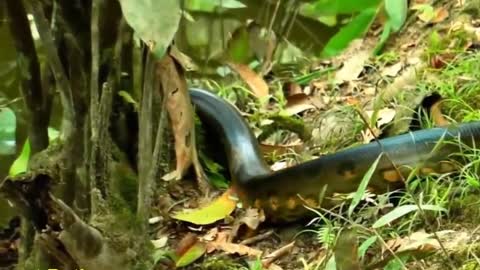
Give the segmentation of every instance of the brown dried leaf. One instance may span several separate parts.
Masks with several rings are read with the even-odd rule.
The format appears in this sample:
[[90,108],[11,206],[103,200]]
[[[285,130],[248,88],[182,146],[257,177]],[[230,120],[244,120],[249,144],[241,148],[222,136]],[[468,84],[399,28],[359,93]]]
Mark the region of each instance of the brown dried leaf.
[[164,96],[167,99],[166,104],[171,122],[175,140],[176,170],[164,176],[163,180],[181,179],[193,163],[197,175],[197,179],[200,189],[204,192],[208,191],[208,186],[205,175],[199,161],[195,146],[194,114],[193,109],[188,91],[187,83],[183,71],[180,67],[170,55],[166,54],[158,63],[156,72],[160,80]]
[[310,109],[314,109],[316,108],[312,103],[310,97],[303,93],[298,93],[300,94],[295,94],[288,97],[287,98],[286,111],[288,115],[294,115]]
[[304,147],[303,143],[300,142],[286,145],[272,145],[268,144],[260,143],[260,148],[263,154],[271,154],[282,155],[292,151],[297,153],[303,151]]
[[435,14],[434,18],[429,22],[433,23],[438,23],[444,21],[449,15],[449,14],[448,10],[444,7],[441,7],[435,10]]
[[245,255],[250,256],[257,257],[262,255],[262,251],[249,247],[245,245],[232,243],[229,240],[229,231],[225,231],[218,233],[215,241],[209,242],[206,245],[207,250],[209,253],[215,250],[221,250],[229,254],[237,254],[242,256]]
[[229,67],[237,72],[244,81],[249,87],[252,91],[256,97],[261,98],[268,96],[269,92],[269,88],[266,82],[256,73],[246,65],[242,64],[237,64],[232,62],[228,62]]

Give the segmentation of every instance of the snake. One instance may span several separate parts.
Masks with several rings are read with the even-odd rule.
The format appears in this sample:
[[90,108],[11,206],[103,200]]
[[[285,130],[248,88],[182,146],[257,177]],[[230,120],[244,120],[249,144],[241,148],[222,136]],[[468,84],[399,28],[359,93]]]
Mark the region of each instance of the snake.
[[[462,163],[466,162],[461,155],[454,155],[473,148],[480,142],[480,121],[451,124],[445,127],[437,127],[412,131],[403,134],[374,141],[363,145],[348,147],[339,151],[279,170],[273,171],[263,157],[258,140],[237,107],[210,91],[198,88],[188,88],[192,103],[202,124],[212,130],[214,138],[218,137],[227,160],[228,169],[231,179],[231,186],[244,207],[253,207],[262,210],[268,219],[278,222],[291,222],[307,216],[313,213],[310,208],[328,208],[337,205],[339,196],[356,192],[367,172],[373,170],[367,186],[368,191],[377,194],[398,190],[405,187],[406,179],[414,170],[417,175],[441,174],[458,171]],[[375,167],[370,169],[375,162]]]

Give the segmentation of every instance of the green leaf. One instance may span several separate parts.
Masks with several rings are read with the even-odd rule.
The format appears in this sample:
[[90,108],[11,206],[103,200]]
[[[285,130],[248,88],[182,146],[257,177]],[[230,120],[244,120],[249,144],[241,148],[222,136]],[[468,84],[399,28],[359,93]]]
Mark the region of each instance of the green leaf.
[[166,50],[171,43],[178,28],[180,19],[182,15],[180,5],[180,1],[176,0],[163,0],[159,1],[155,0],[120,0],[120,2],[124,16],[128,24],[133,28],[135,32],[144,42],[150,46],[154,54],[159,58],[163,57]]
[[227,190],[223,195],[214,201],[210,204],[202,208],[191,211],[184,211],[176,213],[171,217],[176,219],[192,223],[198,225],[204,225],[211,224],[219,220],[223,219],[232,213],[236,206],[237,201],[231,198],[232,190]]
[[184,6],[185,4],[185,9],[192,11],[203,12],[209,13],[221,11],[221,9],[233,9],[244,8],[247,6],[242,3],[238,1],[234,0],[186,0]]
[[385,10],[389,17],[389,21],[390,25],[392,28],[393,32],[397,32],[403,25],[406,19],[407,14],[408,10],[408,4],[407,0],[385,0]]
[[391,31],[392,31],[392,27],[389,21],[387,21],[384,26],[382,33],[378,42],[374,49],[373,53],[374,55],[378,55],[383,48],[390,35]]
[[6,108],[0,108],[0,155],[11,155],[15,154],[16,146],[16,117],[14,112],[10,109],[5,107]]
[[130,94],[126,91],[121,90],[121,91],[118,92],[118,95],[122,97],[124,101],[133,105],[136,111],[137,109],[138,111],[138,104]]
[[376,8],[381,2],[381,0],[362,0],[360,5],[358,0],[318,0],[311,3],[305,3],[301,5],[300,10],[300,14],[304,16],[311,17],[329,16],[341,14],[352,14],[364,11],[364,10],[372,8]]
[[377,241],[377,236],[375,235],[370,237],[363,242],[358,249],[358,254],[359,258],[363,258],[365,255],[367,251],[370,247],[371,246]]
[[363,11],[355,17],[352,21],[342,28],[337,34],[332,37],[326,45],[321,54],[324,57],[332,57],[339,54],[343,50],[349,45],[351,41],[362,36],[366,32],[373,21],[376,15],[376,9],[371,8]]
[[20,155],[13,163],[10,168],[9,172],[9,176],[14,176],[27,171],[28,163],[30,156],[30,144],[28,138],[27,139],[22,149],[22,151]]
[[364,195],[369,182],[377,166],[379,161],[382,156],[382,152],[373,163],[363,177],[361,182],[356,191],[353,198],[348,210],[348,215],[350,218],[353,212],[353,211],[358,204],[360,202]]
[[197,242],[189,248],[176,262],[176,267],[183,267],[188,265],[192,263],[203,255],[206,251],[206,245],[201,242]]
[[226,54],[228,55],[228,59],[236,63],[248,64],[252,58],[253,54],[250,46],[249,35],[247,30],[244,26],[235,31],[230,40],[227,47]]
[[[403,205],[396,208],[376,221],[372,226],[374,228],[378,228],[382,227],[403,216],[411,212],[418,210],[418,207],[415,205]],[[445,212],[448,211],[444,208],[436,205],[422,205],[421,208],[422,210],[439,211]]]

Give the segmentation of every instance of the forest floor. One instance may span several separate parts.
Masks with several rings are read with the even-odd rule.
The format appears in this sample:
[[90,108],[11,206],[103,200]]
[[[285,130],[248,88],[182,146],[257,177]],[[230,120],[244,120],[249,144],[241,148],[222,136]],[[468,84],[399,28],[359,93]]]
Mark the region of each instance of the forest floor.
[[[277,91],[281,91],[285,98],[283,102],[275,102],[259,113],[261,116],[245,113],[252,128],[257,134],[262,132],[262,116],[281,111],[291,117],[300,117],[310,133],[307,140],[295,132],[285,131],[275,132],[261,143],[282,153],[266,156],[275,171],[319,156],[335,152],[346,147],[370,142],[374,139],[397,135],[408,131],[415,110],[423,105],[430,113],[420,121],[422,129],[452,123],[480,120],[480,30],[479,9],[472,3],[470,7],[462,1],[441,1],[429,12],[420,9],[410,18],[402,31],[391,37],[382,55],[373,57],[371,53],[378,41],[381,30],[371,30],[366,38],[354,42],[343,54],[328,61],[311,63],[293,80],[274,79],[268,82],[270,86],[281,81]],[[381,269],[476,269],[480,264],[477,241],[480,237],[478,230],[480,218],[478,191],[480,180],[473,169],[465,169],[461,175],[438,175],[410,181],[409,187],[398,204],[393,205],[383,196],[368,195],[366,199],[369,203],[350,217],[341,209],[319,215],[313,221],[282,225],[261,224],[256,233],[243,235],[231,243],[226,238],[233,229],[230,222],[205,226],[194,226],[175,222],[168,231],[163,230],[160,235],[174,235],[179,240],[192,232],[204,240],[216,242],[217,248],[187,269],[263,269],[260,262],[272,269],[334,269],[335,264],[341,269]],[[373,229],[371,225],[387,212],[401,211],[417,204],[442,207],[445,211],[428,211],[423,215],[414,210],[405,215],[400,213],[388,225]],[[217,87],[220,94],[237,89],[241,81],[232,85]],[[469,168],[476,167],[477,156],[474,152],[469,158]],[[240,104],[238,97],[232,99],[242,111],[250,105]],[[332,66],[338,69],[318,75],[318,71]],[[239,258],[250,260],[250,266],[241,265]],[[188,201],[179,208],[193,205]],[[232,94],[224,94],[225,98],[231,98]]]

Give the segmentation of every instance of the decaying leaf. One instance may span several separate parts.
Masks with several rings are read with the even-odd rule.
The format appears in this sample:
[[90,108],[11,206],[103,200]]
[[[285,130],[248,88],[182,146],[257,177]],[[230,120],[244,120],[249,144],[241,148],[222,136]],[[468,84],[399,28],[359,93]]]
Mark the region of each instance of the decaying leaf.
[[[385,108],[380,110],[376,113],[376,119],[372,119],[375,113],[375,111],[370,110],[365,112],[368,116],[368,118],[371,122],[371,124],[370,128],[367,127],[366,129],[362,131],[363,142],[367,143],[378,137],[381,133],[381,127],[386,124],[391,123],[394,118],[397,112],[393,109],[387,108]],[[374,132],[372,135],[372,131]]]
[[269,154],[282,155],[291,152],[297,153],[303,151],[304,149],[304,144],[300,142],[296,143],[294,143],[286,145],[273,145],[262,143],[260,143],[260,148],[263,154]]
[[370,52],[366,51],[362,51],[354,54],[351,58],[344,62],[343,67],[336,73],[334,81],[335,83],[340,84],[344,82],[348,82],[352,81],[357,80],[359,76],[363,70],[366,62],[370,56]]
[[440,7],[436,9],[432,6],[428,4],[418,4],[412,6],[413,11],[414,10],[419,10],[418,18],[424,22],[429,23],[438,23],[444,21],[449,15],[449,14],[448,10],[444,7]]
[[237,254],[242,256],[246,256],[257,257],[262,255],[262,251],[257,249],[252,248],[245,245],[233,243],[229,242],[229,231],[223,231],[218,234],[216,240],[208,243],[206,245],[209,252],[216,250],[221,250],[229,254]]
[[310,109],[314,109],[316,108],[312,103],[310,99],[310,97],[303,93],[298,93],[300,94],[295,94],[287,97],[286,111],[288,115],[294,115]]
[[403,63],[401,62],[399,62],[395,64],[387,67],[383,69],[383,70],[381,73],[382,76],[396,77],[399,73],[402,68],[403,68]]
[[232,213],[236,206],[237,201],[234,197],[233,190],[229,188],[223,195],[218,198],[208,205],[202,208],[193,210],[186,210],[181,212],[175,213],[172,217],[176,219],[192,223],[198,225],[204,225],[211,224],[219,220],[223,219]]
[[249,87],[252,91],[256,97],[261,98],[268,96],[269,92],[269,88],[266,82],[256,73],[249,67],[247,65],[234,63],[232,62],[228,62],[229,67],[237,72],[243,80]]
[[191,165],[193,164],[196,174],[199,187],[205,194],[208,189],[208,185],[205,174],[200,164],[197,151],[195,145],[194,113],[190,98],[184,73],[180,66],[176,64],[174,59],[167,53],[159,62],[157,68],[157,75],[160,78],[164,96],[167,100],[166,105],[172,125],[175,141],[176,166],[176,170],[164,176],[163,180],[181,179],[185,174]]

